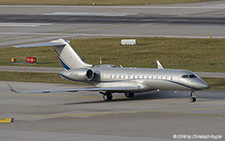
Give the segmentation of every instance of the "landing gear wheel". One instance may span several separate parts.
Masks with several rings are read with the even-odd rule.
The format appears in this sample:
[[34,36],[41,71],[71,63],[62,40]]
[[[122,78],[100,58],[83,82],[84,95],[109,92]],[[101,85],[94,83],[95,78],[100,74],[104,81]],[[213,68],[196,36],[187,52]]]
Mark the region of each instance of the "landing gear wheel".
[[197,98],[196,97],[195,92],[196,91],[192,90],[190,96],[190,102],[196,102]]
[[107,94],[106,92],[103,96],[103,99],[106,101],[110,101],[114,98],[113,97],[112,93],[107,92]]
[[125,96],[128,98],[134,97],[134,93],[125,93]]
[[190,100],[190,102],[196,102],[196,97],[191,97]]

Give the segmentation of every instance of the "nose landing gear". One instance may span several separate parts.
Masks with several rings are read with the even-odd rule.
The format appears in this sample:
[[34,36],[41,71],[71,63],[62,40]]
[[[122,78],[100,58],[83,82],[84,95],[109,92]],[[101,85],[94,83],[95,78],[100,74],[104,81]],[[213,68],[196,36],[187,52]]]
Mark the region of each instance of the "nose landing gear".
[[196,102],[197,98],[196,97],[195,92],[196,91],[192,90],[190,96],[190,102]]

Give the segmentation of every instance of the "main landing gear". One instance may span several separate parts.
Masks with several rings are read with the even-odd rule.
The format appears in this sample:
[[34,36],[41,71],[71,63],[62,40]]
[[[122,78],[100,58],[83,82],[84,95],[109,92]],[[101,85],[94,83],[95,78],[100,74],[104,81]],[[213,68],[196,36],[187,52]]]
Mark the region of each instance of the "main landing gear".
[[194,89],[193,91],[192,89],[190,96],[190,102],[196,102],[196,98],[197,100],[195,93]]
[[[113,99],[113,95],[111,94],[114,92],[108,91],[104,92],[100,92],[103,96],[104,101],[111,101]],[[131,98],[134,97],[134,93],[125,93],[125,95],[127,98]]]
[[104,93],[103,92],[99,92],[104,95],[103,96],[104,101],[111,101],[113,98],[112,92],[108,91]]
[[125,95],[127,98],[131,98],[134,97],[134,93],[125,93]]

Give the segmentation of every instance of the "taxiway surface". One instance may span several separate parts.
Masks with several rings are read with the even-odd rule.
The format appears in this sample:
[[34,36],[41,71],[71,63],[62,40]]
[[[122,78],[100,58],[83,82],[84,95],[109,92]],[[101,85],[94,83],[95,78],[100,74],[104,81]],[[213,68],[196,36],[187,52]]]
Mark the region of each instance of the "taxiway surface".
[[[110,102],[103,101],[102,96],[97,92],[58,93],[42,94],[29,93],[27,94],[16,94],[10,92],[5,82],[0,81],[0,118],[14,118],[14,122],[7,124],[0,124],[0,140],[14,140],[23,141],[34,140],[43,141],[47,140],[52,141],[90,140],[97,141],[110,140],[108,141],[119,140],[127,141],[154,140],[173,140],[180,135],[189,135],[193,137],[196,135],[222,135],[221,141],[225,135],[225,128],[224,124],[225,120],[225,93],[212,91],[197,91],[198,101],[195,103],[189,103],[189,93],[191,92],[186,91],[174,93],[173,91],[162,91],[158,92],[154,91],[146,93],[137,94],[134,98],[128,99],[122,94],[114,94],[114,99]],[[59,84],[33,83],[14,82],[9,83],[19,90],[56,89],[71,88],[82,86]]]
[[176,37],[199,38],[208,38],[208,36],[212,36],[212,38],[225,38],[225,27],[224,29],[225,21],[224,19],[225,15],[225,6],[224,1],[213,1],[211,2],[194,3],[184,4],[180,4],[144,6],[26,6],[4,5],[0,5],[0,47],[6,47],[15,44],[34,42],[59,38],[73,38],[96,37],[126,36],[129,37]]

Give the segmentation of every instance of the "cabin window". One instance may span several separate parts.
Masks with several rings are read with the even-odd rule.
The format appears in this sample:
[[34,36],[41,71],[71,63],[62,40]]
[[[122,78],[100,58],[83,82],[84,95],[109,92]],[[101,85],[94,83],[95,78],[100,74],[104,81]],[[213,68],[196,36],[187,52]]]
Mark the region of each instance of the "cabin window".
[[110,75],[110,78],[112,78],[112,75]]
[[116,75],[114,75],[115,80],[116,79]]
[[119,79],[121,79],[121,75],[119,75]]
[[123,78],[124,79],[127,77],[124,75]]
[[147,79],[149,79],[149,76],[147,76]]
[[133,76],[133,79],[135,79],[135,76]]

